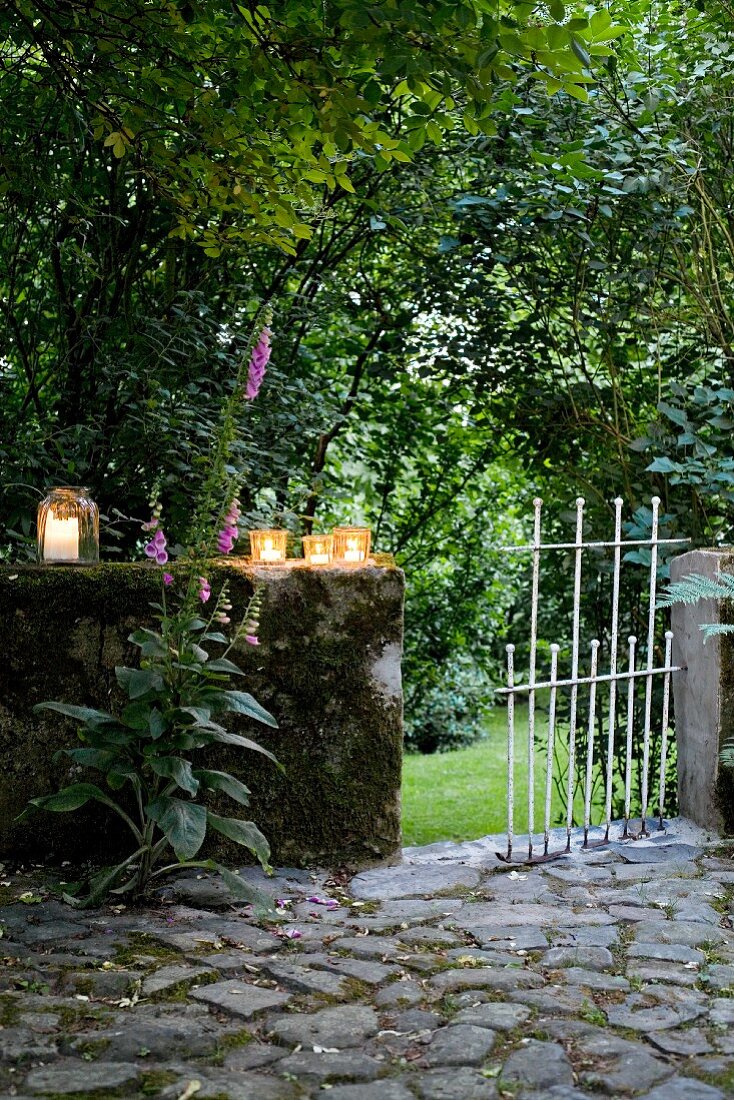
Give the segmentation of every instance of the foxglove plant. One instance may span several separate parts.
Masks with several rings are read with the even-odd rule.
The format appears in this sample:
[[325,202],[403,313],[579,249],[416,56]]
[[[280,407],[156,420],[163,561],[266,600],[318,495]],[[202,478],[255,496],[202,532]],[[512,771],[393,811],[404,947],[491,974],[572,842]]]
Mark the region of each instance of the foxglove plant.
[[[222,716],[237,714],[273,728],[278,723],[249,693],[231,688],[231,678],[245,675],[229,655],[240,641],[256,646],[262,595],[257,588],[229,638],[220,628],[230,625],[233,608],[226,582],[215,597],[205,569],[215,545],[220,553],[230,553],[237,539],[240,508],[228,458],[235,436],[237,413],[243,399],[252,400],[261,384],[270,352],[270,312],[265,310],[257,324],[231,398],[226,403],[189,546],[175,572],[161,572],[161,600],[153,605],[156,628],[142,627],[128,637],[140,652],[139,667],[116,667],[116,679],[129,699],[119,714],[60,702],[44,702],[35,709],[49,709],[77,720],[80,745],[60,751],[77,766],[93,769],[105,777],[106,789],[94,782],[74,782],[54,794],[33,798],[26,810],[73,811],[92,800],[104,805],[124,821],[133,841],[127,858],[89,878],[85,897],[79,896],[85,884],[63,895],[74,907],[94,906],[109,894],[140,896],[159,877],[186,866],[217,870],[236,897],[255,904],[260,913],[275,913],[272,900],[211,859],[198,859],[208,827],[250,850],[268,872],[269,844],[254,822],[216,813],[205,804],[211,794],[225,795],[240,807],[248,806],[250,791],[236,776],[201,765],[199,752],[219,743],[263,753],[279,767],[276,757],[256,741],[226,728]],[[147,538],[144,554],[156,568],[168,565],[170,548],[163,527],[161,506],[156,502],[151,519],[142,526]],[[220,649],[219,655],[211,656],[212,646]]]

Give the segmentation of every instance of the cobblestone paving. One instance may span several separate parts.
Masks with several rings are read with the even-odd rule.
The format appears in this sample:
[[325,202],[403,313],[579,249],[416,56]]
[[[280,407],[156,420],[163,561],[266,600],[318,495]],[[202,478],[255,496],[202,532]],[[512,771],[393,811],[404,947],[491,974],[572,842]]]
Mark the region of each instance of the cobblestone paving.
[[351,880],[283,871],[271,883],[287,914],[280,926],[259,927],[211,878],[184,878],[145,911],[107,908],[81,915],[45,894],[36,873],[9,875],[3,882],[0,988],[0,1096],[4,1097],[160,1097],[169,1100],[290,1100],[328,1094],[330,1100],[490,1100],[495,1097],[567,1100],[638,1096],[651,1100],[713,1100],[734,1095],[734,862],[678,843],[602,851],[533,868],[511,869],[497,862],[489,846],[481,843],[413,850],[404,864],[364,872]]

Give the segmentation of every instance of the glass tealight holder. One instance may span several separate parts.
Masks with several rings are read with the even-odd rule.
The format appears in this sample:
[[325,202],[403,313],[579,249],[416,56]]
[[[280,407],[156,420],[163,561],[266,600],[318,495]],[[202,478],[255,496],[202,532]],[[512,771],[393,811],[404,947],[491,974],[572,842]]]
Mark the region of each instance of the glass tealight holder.
[[333,535],[318,534],[316,535],[305,535],[302,539],[304,558],[307,566],[321,566],[330,564],[332,560],[333,548]]
[[371,546],[371,532],[369,528],[361,527],[336,527],[333,531],[333,562],[342,565],[358,565],[366,562],[369,558]]
[[265,529],[263,530],[253,530],[249,531],[252,562],[262,564],[280,564],[286,560],[288,531],[281,529]]
[[88,489],[81,487],[59,487],[49,491],[38,507],[37,522],[38,555],[41,562],[55,564],[69,564],[80,565],[97,563],[99,559],[99,508],[88,494]]

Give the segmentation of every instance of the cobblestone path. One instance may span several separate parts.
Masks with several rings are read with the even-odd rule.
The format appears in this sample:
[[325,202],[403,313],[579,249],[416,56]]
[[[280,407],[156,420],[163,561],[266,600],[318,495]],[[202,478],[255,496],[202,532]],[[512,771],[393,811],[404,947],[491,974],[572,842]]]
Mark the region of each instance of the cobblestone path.
[[302,871],[280,872],[272,884],[288,915],[279,926],[258,927],[210,878],[183,878],[154,907],[77,913],[45,895],[33,873],[3,878],[0,990],[0,1096],[4,1097],[159,1097],[171,1100],[286,1100],[323,1095],[331,1100],[489,1100],[494,1097],[556,1098],[644,1096],[648,1100],[711,1100],[734,1096],[734,862],[679,844],[600,851],[530,869],[506,869],[479,843],[413,850],[405,864],[361,873],[349,884]]

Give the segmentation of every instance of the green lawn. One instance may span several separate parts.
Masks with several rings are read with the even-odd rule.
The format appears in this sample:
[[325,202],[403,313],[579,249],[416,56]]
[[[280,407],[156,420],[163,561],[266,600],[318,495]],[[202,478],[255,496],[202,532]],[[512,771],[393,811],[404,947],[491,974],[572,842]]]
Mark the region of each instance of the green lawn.
[[[487,723],[487,738],[464,749],[429,755],[405,755],[403,775],[403,841],[405,845],[422,845],[438,840],[463,840],[506,831],[506,790],[507,786],[506,733],[506,711],[501,707],[491,713]],[[527,706],[516,708],[515,738],[515,834],[527,828]],[[536,753],[535,828],[542,831],[544,808],[545,760]],[[547,727],[544,712],[538,711],[536,722],[537,732],[545,734]],[[560,808],[555,797],[552,806],[554,812]]]

